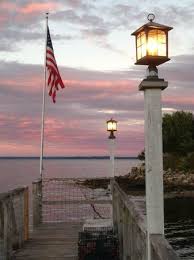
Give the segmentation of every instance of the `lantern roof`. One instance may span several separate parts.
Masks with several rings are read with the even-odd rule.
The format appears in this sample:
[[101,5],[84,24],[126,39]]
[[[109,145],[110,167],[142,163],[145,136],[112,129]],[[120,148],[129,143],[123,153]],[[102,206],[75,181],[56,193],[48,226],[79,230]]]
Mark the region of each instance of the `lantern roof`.
[[162,30],[169,31],[173,29],[173,27],[167,26],[162,24],[156,23],[152,21],[151,21],[147,23],[142,26],[132,33],[131,35],[135,35],[136,36],[137,34],[145,29],[158,29]]
[[111,119],[107,121],[107,123],[112,122],[117,123],[117,121],[112,119],[111,117]]

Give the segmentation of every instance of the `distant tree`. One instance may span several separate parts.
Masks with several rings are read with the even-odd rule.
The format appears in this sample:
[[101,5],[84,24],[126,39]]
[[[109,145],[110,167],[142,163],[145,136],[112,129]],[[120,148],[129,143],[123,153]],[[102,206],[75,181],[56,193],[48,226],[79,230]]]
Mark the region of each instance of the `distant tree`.
[[190,153],[194,151],[194,118],[192,113],[188,112],[180,111],[178,111],[172,114],[165,114],[163,117],[162,129],[163,135],[163,152],[166,153],[171,154],[175,154],[181,156],[185,156],[189,153]]
[[139,153],[137,157],[138,159],[144,161],[145,159],[145,149]]
[[[194,169],[194,160],[193,162],[194,156],[194,117],[192,113],[183,111],[178,111],[172,114],[165,114],[163,117],[162,127],[163,139],[164,166],[165,169],[171,168],[172,169]],[[138,160],[145,160],[145,149],[138,154]]]

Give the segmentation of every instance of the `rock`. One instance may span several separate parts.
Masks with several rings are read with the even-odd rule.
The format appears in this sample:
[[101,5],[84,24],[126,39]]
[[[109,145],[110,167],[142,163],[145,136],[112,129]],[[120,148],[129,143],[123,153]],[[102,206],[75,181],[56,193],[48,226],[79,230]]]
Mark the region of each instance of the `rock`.
[[138,172],[138,168],[136,167],[132,167],[131,169],[131,173],[132,175],[136,175]]
[[184,185],[188,185],[189,184],[188,180],[183,180],[182,184]]
[[173,179],[174,178],[170,177],[166,179],[166,182],[169,183],[173,183]]
[[139,168],[139,173],[143,175],[144,173],[145,175],[145,165],[141,165]]
[[172,170],[169,168],[163,173],[170,175],[172,174]]
[[187,177],[183,174],[180,175],[176,177],[180,180],[183,180]]

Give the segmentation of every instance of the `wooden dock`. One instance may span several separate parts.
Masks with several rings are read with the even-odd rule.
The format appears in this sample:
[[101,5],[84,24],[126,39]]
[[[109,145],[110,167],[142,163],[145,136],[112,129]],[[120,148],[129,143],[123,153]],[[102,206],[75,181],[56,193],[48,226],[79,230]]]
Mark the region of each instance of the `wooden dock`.
[[[107,209],[111,207],[109,197],[102,196],[91,189],[85,187],[76,180],[54,179],[39,180],[33,183],[32,195],[33,215],[33,232],[29,232],[31,221],[29,221],[29,196],[27,187],[17,189],[0,195],[0,260],[44,260],[48,259],[52,260],[78,260],[78,236],[86,220],[101,218],[105,220]],[[111,184],[113,207],[113,217],[114,229],[118,237],[119,243],[119,251],[120,259],[145,260],[147,253],[147,230],[145,218],[145,199],[141,197],[135,197],[129,196],[120,188],[118,183],[114,180]],[[151,260],[178,260],[180,259],[169,244],[163,234],[150,234],[150,240]],[[117,255],[113,255],[118,259]]]
[[29,240],[24,243],[24,247],[18,250],[14,255],[13,259],[16,260],[47,260],[45,259],[54,260],[62,260],[60,259],[69,260],[73,260],[77,259],[78,253],[78,233],[82,228],[82,223],[70,223],[57,223],[56,224],[50,223],[46,224],[42,224],[34,230],[30,236]]

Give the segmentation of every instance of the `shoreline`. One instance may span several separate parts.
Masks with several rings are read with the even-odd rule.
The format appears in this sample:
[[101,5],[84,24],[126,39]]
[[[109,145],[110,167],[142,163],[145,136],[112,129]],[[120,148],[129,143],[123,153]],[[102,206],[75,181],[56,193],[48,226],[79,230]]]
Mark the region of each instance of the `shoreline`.
[[[164,182],[164,196],[169,198],[170,197],[194,197],[194,173],[190,173],[178,172],[173,173],[169,170],[164,172],[163,178]],[[145,195],[145,167],[132,167],[131,172],[123,176],[115,176],[115,179],[126,194],[133,195]],[[107,189],[110,182],[110,178],[106,177],[104,178],[100,178],[86,179],[82,184],[86,186],[93,189],[102,188]]]
[[[46,160],[67,160],[65,159],[72,160],[77,159],[77,160],[81,159],[79,160],[110,160],[110,157],[108,156],[44,156],[43,159]],[[32,160],[38,160],[41,158],[37,156],[6,156],[2,156],[1,155],[0,160],[13,160],[17,159]],[[119,156],[114,158],[117,160],[138,160],[138,158],[137,157],[129,156]]]

